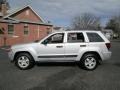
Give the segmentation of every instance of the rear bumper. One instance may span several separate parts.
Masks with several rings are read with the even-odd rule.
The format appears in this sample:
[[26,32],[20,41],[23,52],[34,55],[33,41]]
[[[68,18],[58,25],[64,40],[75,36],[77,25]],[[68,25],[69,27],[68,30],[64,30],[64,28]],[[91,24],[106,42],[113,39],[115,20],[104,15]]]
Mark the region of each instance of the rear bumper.
[[108,51],[110,52],[104,52],[103,55],[103,60],[107,60],[111,58],[112,52]]

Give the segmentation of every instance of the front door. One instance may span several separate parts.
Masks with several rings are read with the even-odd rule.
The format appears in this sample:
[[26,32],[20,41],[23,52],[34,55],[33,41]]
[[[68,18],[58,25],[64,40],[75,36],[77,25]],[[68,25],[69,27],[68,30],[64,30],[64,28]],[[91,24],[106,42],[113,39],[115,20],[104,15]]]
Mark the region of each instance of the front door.
[[43,41],[39,47],[39,54],[38,58],[41,62],[43,59],[43,61],[47,60],[48,61],[57,60],[55,61],[60,60],[64,60],[64,52],[65,52],[64,48],[65,50],[64,45],[64,34],[62,33],[58,33],[54,34]]

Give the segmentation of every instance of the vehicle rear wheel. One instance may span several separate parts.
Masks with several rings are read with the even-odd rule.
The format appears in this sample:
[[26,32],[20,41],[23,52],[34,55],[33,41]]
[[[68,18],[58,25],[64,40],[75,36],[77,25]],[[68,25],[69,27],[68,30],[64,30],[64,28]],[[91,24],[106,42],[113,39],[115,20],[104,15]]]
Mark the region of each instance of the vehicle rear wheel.
[[83,68],[87,70],[92,70],[96,69],[98,65],[98,61],[97,57],[93,54],[87,54],[83,56],[80,62]]
[[15,59],[15,64],[19,69],[24,70],[32,68],[34,65],[34,61],[32,57],[32,56],[27,53],[21,53],[17,55]]

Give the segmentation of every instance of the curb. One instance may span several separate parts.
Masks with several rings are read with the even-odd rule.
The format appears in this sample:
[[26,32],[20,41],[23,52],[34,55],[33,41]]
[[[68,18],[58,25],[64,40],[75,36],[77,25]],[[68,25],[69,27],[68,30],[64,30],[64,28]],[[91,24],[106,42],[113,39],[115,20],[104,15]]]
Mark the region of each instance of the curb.
[[0,47],[1,50],[4,50],[7,51],[11,49],[8,47]]
[[111,40],[111,42],[120,42],[120,40]]

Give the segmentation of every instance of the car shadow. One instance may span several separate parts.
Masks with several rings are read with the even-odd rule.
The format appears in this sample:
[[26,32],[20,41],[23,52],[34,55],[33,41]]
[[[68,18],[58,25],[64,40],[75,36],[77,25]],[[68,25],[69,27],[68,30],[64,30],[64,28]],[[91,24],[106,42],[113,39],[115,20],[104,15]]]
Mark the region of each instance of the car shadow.
[[115,66],[120,67],[120,62],[116,63],[114,63]]
[[77,66],[79,64],[76,62],[36,62],[36,65],[40,67],[43,66],[47,66],[52,67],[56,66],[54,67],[59,66],[67,66],[65,67],[70,66]]

